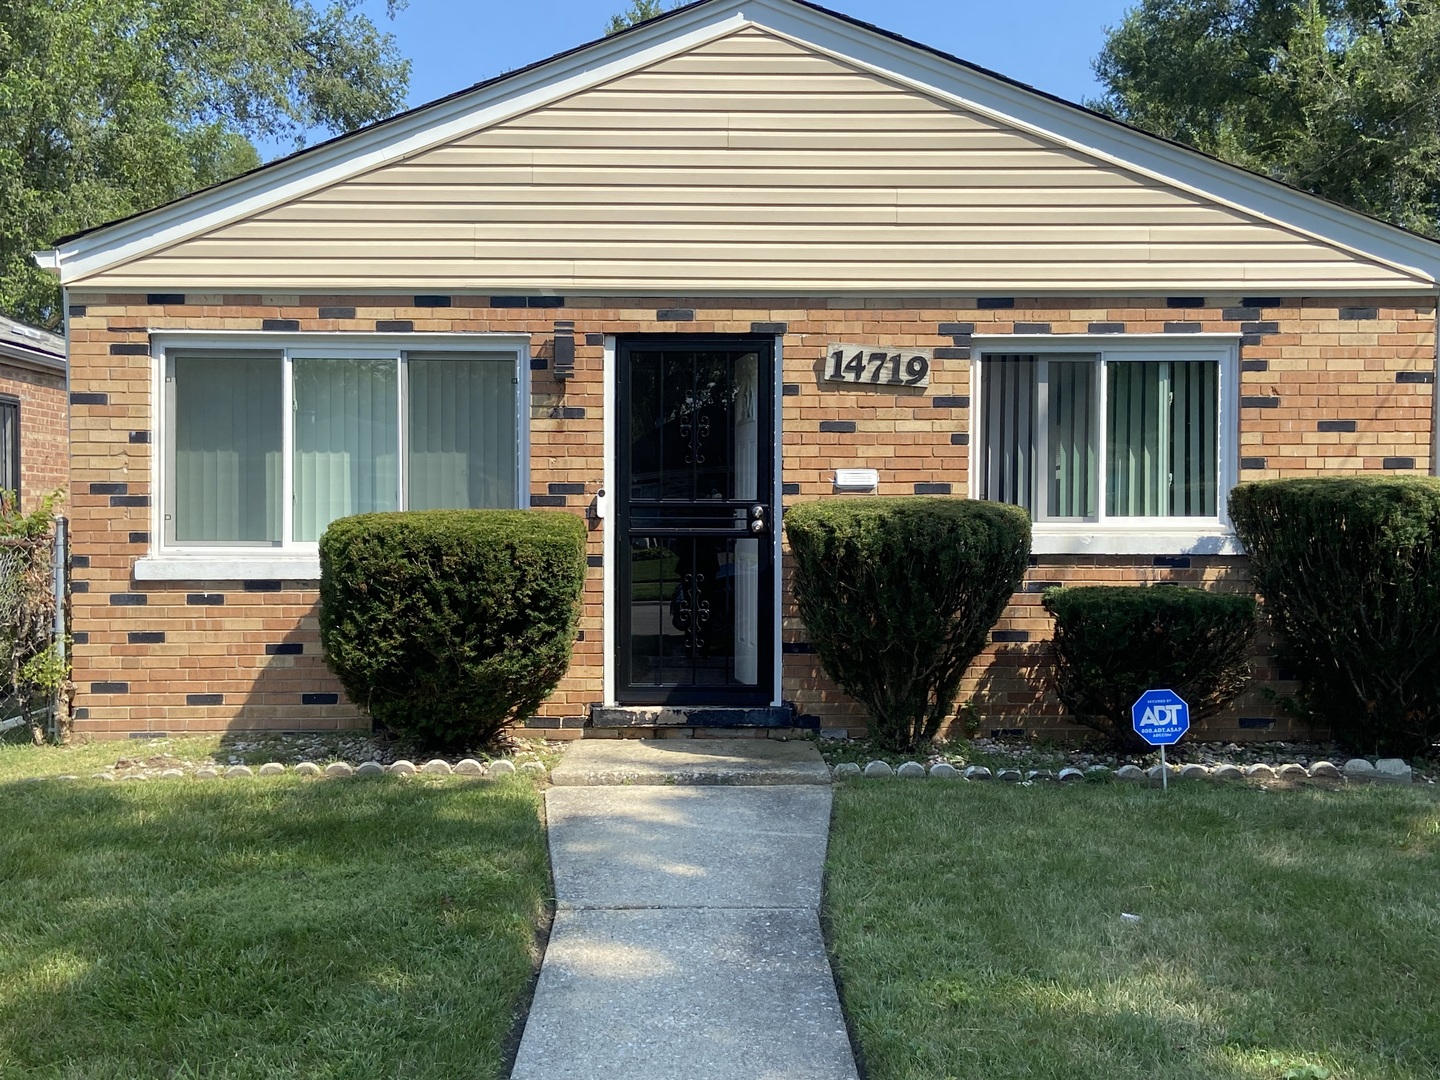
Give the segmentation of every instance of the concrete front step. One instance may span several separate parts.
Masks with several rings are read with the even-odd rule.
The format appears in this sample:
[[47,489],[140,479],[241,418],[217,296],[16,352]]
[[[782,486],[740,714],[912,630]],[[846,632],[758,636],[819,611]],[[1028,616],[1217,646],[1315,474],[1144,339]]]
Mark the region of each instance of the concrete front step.
[[551,773],[552,785],[566,787],[626,784],[767,785],[804,784],[830,784],[831,776],[815,745],[808,741],[783,741],[772,739],[666,739],[656,740],[622,739],[618,740],[581,740],[574,743]]
[[593,728],[656,728],[671,727],[696,728],[807,728],[818,729],[818,717],[799,715],[794,705],[789,703],[778,706],[738,707],[704,706],[613,706],[591,705],[589,709],[589,726]]

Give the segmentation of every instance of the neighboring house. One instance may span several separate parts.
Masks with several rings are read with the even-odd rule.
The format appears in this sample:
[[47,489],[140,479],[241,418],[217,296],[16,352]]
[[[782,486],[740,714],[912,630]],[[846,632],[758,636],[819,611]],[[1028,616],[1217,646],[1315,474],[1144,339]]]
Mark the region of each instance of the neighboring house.
[[0,316],[0,489],[17,493],[21,510],[32,510],[45,495],[65,488],[68,472],[65,340],[61,336]]
[[[1431,471],[1438,244],[1142,133],[917,44],[795,0],[708,0],[312,149],[176,203],[63,241],[43,257],[67,288],[73,442],[73,542],[89,592],[74,596],[76,731],[96,734],[348,726],[358,719],[318,654],[316,538],[336,515],[401,507],[560,507],[591,520],[590,575],[572,669],[534,723],[551,728],[612,725],[733,721],[739,713],[643,712],[643,706],[745,707],[747,719],[778,723],[782,701],[829,725],[862,723],[858,708],[825,681],[783,585],[782,506],[801,500],[918,493],[1016,500],[1034,512],[1034,565],[965,689],[985,730],[1059,723],[1041,691],[1042,587],[1051,582],[1193,582],[1244,589],[1246,570],[1225,514],[1236,481],[1280,476]],[[1228,737],[1272,724],[1259,692],[1207,730]]]

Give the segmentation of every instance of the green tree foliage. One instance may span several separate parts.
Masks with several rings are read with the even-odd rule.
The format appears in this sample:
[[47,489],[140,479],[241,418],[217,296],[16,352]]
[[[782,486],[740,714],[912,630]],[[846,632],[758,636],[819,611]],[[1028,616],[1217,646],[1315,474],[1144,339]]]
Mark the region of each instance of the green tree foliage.
[[1122,120],[1405,227],[1440,236],[1440,5],[1433,0],[1140,0],[1108,38],[1093,66],[1106,92],[1094,106]]
[[[0,311],[49,328],[59,324],[59,288],[29,257],[59,237],[164,203],[260,164],[250,138],[294,139],[298,146],[309,129],[341,132],[389,115],[403,105],[410,65],[399,57],[392,38],[355,10],[361,0],[335,0],[321,9],[304,0],[0,0]],[[391,13],[405,0],[391,0]]]
[[[662,14],[668,9],[658,0],[632,0],[629,8],[612,16],[606,26],[605,35],[610,36]],[[679,5],[671,3],[671,8]]]
[[913,497],[832,499],[790,507],[783,519],[793,558],[792,586],[799,610],[824,669],[840,688],[866,706],[869,736],[891,749],[909,751],[929,743],[952,711],[965,670],[986,644],[991,630],[1023,578],[1030,550],[1030,516],[1021,508],[982,500]]

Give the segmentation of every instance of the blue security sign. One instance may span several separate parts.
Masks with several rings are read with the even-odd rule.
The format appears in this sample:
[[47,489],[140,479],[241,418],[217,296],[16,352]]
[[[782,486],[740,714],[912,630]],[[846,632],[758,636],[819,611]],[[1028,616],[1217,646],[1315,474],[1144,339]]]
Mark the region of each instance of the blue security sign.
[[1150,745],[1163,747],[1175,744],[1189,730],[1189,705],[1170,689],[1155,689],[1144,692],[1132,707],[1132,720],[1135,732]]

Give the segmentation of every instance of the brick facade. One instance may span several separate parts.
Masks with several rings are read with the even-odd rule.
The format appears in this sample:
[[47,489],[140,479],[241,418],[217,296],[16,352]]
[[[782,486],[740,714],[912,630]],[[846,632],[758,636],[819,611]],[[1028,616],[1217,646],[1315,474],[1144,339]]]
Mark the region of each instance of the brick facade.
[[[783,340],[781,461],[785,503],[832,496],[833,469],[860,465],[880,470],[880,494],[967,493],[970,450],[970,347],[972,335],[1225,333],[1241,341],[1240,478],[1430,470],[1436,310],[1431,299],[1234,297],[1116,299],[578,298],[534,300],[456,295],[443,307],[430,297],[88,294],[70,295],[74,658],[75,730],[99,736],[234,729],[313,729],[365,723],[325,668],[319,649],[314,583],[254,581],[134,582],[133,563],[150,549],[154,409],[150,333],[263,330],[271,319],[303,331],[493,331],[532,336],[531,502],[584,514],[603,481],[603,345],[606,334],[779,334]],[[1058,703],[1043,693],[1043,644],[1049,629],[1038,595],[1046,583],[1196,581],[1219,588],[1246,588],[1244,559],[1218,556],[1045,556],[1038,556],[961,694],[974,705],[963,719],[988,730],[1065,730]],[[591,522],[589,576],[572,668],[535,723],[549,733],[577,734],[586,706],[603,696],[602,522]],[[929,389],[923,393],[849,389],[819,380],[826,346],[834,340],[936,349]],[[823,678],[789,602],[783,616],[783,697],[831,725],[864,726],[858,709]],[[1231,712],[1206,726],[1211,736],[1238,737],[1287,730],[1260,693],[1278,674],[1261,660],[1261,679]],[[575,378],[558,382],[548,366],[556,321],[574,321]]]
[[[20,498],[22,509],[31,510],[45,496],[65,489],[68,476],[67,455],[67,411],[65,381],[63,373],[38,370],[8,363],[0,356],[0,394],[17,399],[19,403],[20,449]],[[66,511],[63,505],[57,509],[62,513]]]

